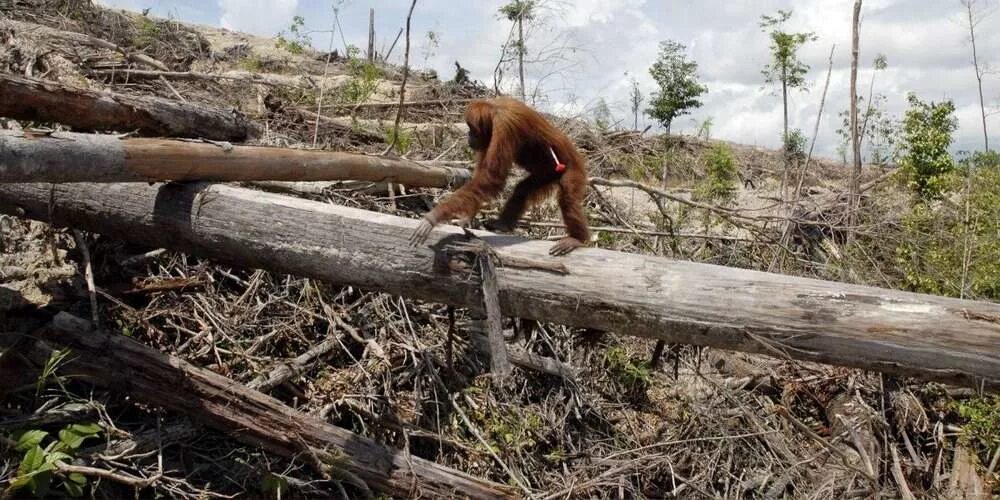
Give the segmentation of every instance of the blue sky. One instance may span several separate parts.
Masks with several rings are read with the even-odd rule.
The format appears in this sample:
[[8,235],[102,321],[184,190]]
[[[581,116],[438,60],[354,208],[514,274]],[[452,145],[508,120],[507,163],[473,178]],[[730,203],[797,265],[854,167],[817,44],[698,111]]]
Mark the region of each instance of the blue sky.
[[[810,91],[793,93],[790,100],[791,124],[811,135],[818,108],[831,45],[836,44],[833,73],[816,151],[825,156],[836,157],[838,112],[848,106],[851,0],[757,0],[753,1],[711,0],[692,2],[677,0],[547,0],[541,26],[527,43],[530,55],[552,51],[560,56],[526,68],[530,88],[539,87],[544,99],[539,106],[562,114],[588,113],[600,97],[608,102],[616,117],[631,125],[628,103],[629,77],[637,78],[646,94],[656,89],[648,74],[660,40],[672,39],[687,45],[709,90],[702,108],[674,122],[674,131],[693,133],[699,120],[713,118],[712,136],[746,144],[774,147],[780,142],[781,102],[764,84],[759,70],[768,62],[767,38],[756,25],[760,15],[790,8],[795,13],[789,29],[815,31],[820,40],[804,47],[801,56],[812,67]],[[905,93],[913,91],[926,100],[953,99],[958,109],[959,127],[954,150],[982,148],[982,134],[977,93],[962,8],[958,0],[865,0],[863,11],[859,81],[865,94],[872,74],[871,62],[877,53],[885,54],[890,67],[876,77],[875,92],[886,94],[888,111],[900,116],[905,108]],[[418,0],[412,23],[413,37],[412,64],[436,69],[444,80],[453,76],[455,60],[472,71],[472,77],[491,83],[500,48],[508,35],[511,23],[496,17],[501,0]],[[334,2],[319,0],[100,0],[102,4],[135,10],[149,8],[153,14],[271,37],[289,25],[294,14],[305,17],[307,30],[330,30]],[[351,45],[366,46],[369,7],[376,9],[377,46],[387,48],[404,22],[409,0],[344,0],[339,5],[343,36]],[[978,25],[979,56],[1000,70],[1000,11]],[[985,90],[987,103],[1000,104],[1000,73],[986,77]],[[440,33],[440,45],[429,52],[425,34],[430,30]],[[328,33],[314,33],[314,45],[324,50],[330,42]],[[1000,114],[990,119],[991,130],[1000,130]],[[1000,145],[1000,134],[992,132],[991,141]],[[334,47],[342,47],[341,34],[336,34]],[[401,46],[392,57],[402,58]]]

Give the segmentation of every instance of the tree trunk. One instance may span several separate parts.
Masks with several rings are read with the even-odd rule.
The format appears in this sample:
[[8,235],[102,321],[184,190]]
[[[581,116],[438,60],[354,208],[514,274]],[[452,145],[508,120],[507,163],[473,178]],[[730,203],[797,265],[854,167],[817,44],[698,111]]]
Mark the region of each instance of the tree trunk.
[[115,136],[67,133],[55,133],[39,136],[23,132],[0,130],[0,183],[33,182],[63,183],[68,182],[135,182],[207,180],[222,181],[313,181],[352,180],[376,182],[390,181],[410,186],[448,188],[464,184],[472,173],[464,168],[422,165],[408,160],[325,151],[245,146],[222,147],[211,143],[157,139],[119,139]]
[[368,42],[367,59],[369,63],[374,63],[375,59],[375,9],[370,7],[369,25]]
[[13,119],[60,123],[82,131],[114,130],[128,132],[135,130],[144,135],[203,138],[224,141],[243,141],[258,134],[258,128],[244,115],[236,111],[213,108],[200,104],[187,103],[155,97],[106,93],[71,87],[56,82],[22,78],[9,74],[0,74],[0,115]]
[[519,17],[518,20],[519,44],[518,49],[519,71],[521,100],[526,103],[526,92],[524,70],[524,59],[525,49],[523,33],[523,17]]
[[[293,409],[275,399],[208,370],[192,365],[181,359],[164,354],[122,335],[111,335],[90,329],[90,323],[61,312],[43,337],[54,345],[70,347],[75,356],[61,367],[65,374],[80,376],[95,383],[126,392],[145,401],[189,416],[191,420],[218,430],[241,442],[262,447],[280,456],[301,460],[303,456],[315,455],[314,463],[330,466],[320,473],[346,477],[345,484],[354,484],[354,477],[373,490],[400,497],[426,496],[441,498],[459,496],[490,499],[517,498],[515,492],[506,486],[490,482],[387,447],[377,442]],[[46,358],[36,354],[31,361],[44,363]],[[35,351],[45,350],[36,344]]]
[[857,90],[857,75],[859,55],[859,29],[862,0],[855,0],[853,11],[852,32],[852,51],[850,93],[850,129],[852,149],[853,166],[849,192],[848,217],[848,224],[846,242],[848,246],[853,242],[856,224],[859,218],[857,213],[860,208],[860,202],[858,190],[862,169],[861,154],[858,121]]
[[[501,310],[505,315],[662,340],[875,370],[991,390],[1000,390],[1000,305],[830,282],[588,248],[575,251],[570,258],[556,259],[547,255],[551,244],[479,232],[500,258],[497,274]],[[34,184],[0,185],[0,212],[92,231],[155,247],[165,247],[237,264],[453,305],[484,312],[480,284],[450,263],[447,245],[464,239],[460,229],[443,225],[433,232],[427,245],[410,247],[409,238],[419,221],[223,185],[194,183],[154,186],[135,184]]]
[[789,129],[787,89],[787,68],[782,64],[782,74],[781,78],[782,82],[783,112],[783,131],[782,142],[783,146],[787,152],[789,136],[788,138]]
[[989,142],[987,124],[987,113],[986,113],[982,82],[983,72],[979,67],[975,33],[976,22],[974,18],[974,0],[965,0],[964,3],[967,9],[970,37],[974,67],[976,74],[980,104],[984,139],[984,151],[989,151]]

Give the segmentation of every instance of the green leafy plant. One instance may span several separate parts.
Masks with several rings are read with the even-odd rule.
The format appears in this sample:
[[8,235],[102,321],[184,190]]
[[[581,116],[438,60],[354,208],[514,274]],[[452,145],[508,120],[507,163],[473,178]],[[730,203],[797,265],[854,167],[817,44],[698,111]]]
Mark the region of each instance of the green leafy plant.
[[161,30],[160,25],[148,17],[141,16],[136,25],[136,32],[132,40],[132,46],[139,48],[146,48],[154,44],[159,38],[161,34]]
[[964,161],[958,171],[936,177],[934,187],[957,191],[953,203],[941,203],[919,200],[902,219],[899,238],[901,242],[896,249],[896,260],[907,286],[914,291],[950,296],[996,300],[1000,300],[1000,153],[975,153]]
[[50,355],[42,369],[40,374],[36,382],[36,396],[41,394],[50,379],[55,380],[58,385],[62,388],[62,380],[56,374],[57,371],[72,353],[68,348],[63,350],[53,351]]
[[351,104],[362,102],[370,98],[377,88],[379,80],[384,76],[382,70],[375,64],[358,57],[360,50],[352,46],[348,48],[348,71],[351,78],[346,86],[340,90],[340,99]]
[[762,15],[759,25],[761,30],[768,34],[771,40],[770,48],[771,56],[771,62],[763,68],[762,73],[765,78],[765,84],[779,86],[781,91],[784,115],[783,138],[789,138],[788,101],[788,94],[790,89],[805,89],[807,85],[806,76],[810,68],[798,58],[798,51],[805,43],[817,40],[817,36],[811,32],[803,32],[793,33],[785,30],[785,24],[792,18],[793,10],[779,10],[775,16]]
[[605,364],[613,380],[619,385],[631,393],[637,393],[644,392],[649,386],[651,382],[651,370],[646,361],[634,361],[622,347],[613,347],[605,353]]
[[783,146],[785,154],[790,158],[802,160],[806,155],[805,148],[808,141],[799,129],[793,129],[788,131],[783,138]]
[[410,149],[413,143],[414,135],[410,132],[404,129],[389,128],[386,132],[386,139],[385,137],[386,144],[396,144],[401,155],[402,154],[406,154]]
[[964,401],[957,404],[957,410],[960,416],[966,421],[963,427],[963,439],[987,452],[997,449],[1000,445],[1000,396],[992,396]]
[[54,477],[58,478],[59,484],[67,494],[73,497],[82,497],[88,482],[87,477],[77,473],[55,474],[60,468],[60,464],[65,464],[73,459],[76,452],[87,439],[96,438],[103,431],[98,424],[72,424],[59,431],[57,437],[50,436],[48,432],[40,430],[27,430],[15,436],[15,450],[24,454],[16,474],[9,484],[7,492],[12,494],[26,487],[36,497],[44,497],[50,491]]
[[702,181],[695,187],[694,195],[697,199],[718,201],[726,203],[731,202],[735,197],[739,178],[738,169],[731,149],[728,145],[720,143],[712,146],[705,155],[704,159],[706,163],[706,174]]
[[669,135],[671,124],[675,118],[688,114],[691,109],[701,107],[700,96],[708,91],[707,87],[698,82],[697,63],[688,59],[684,52],[686,47],[679,43],[668,40],[660,43],[660,51],[657,60],[650,69],[650,74],[659,86],[659,91],[652,94],[650,102],[651,106],[646,113],[661,124]]
[[304,23],[304,17],[296,15],[288,29],[280,32],[276,37],[275,47],[283,49],[293,54],[302,54],[307,46],[311,46],[311,38],[303,31]]
[[607,103],[603,98],[600,98],[594,108],[593,113],[594,124],[601,133],[606,132],[610,129],[613,119],[610,108]]
[[954,170],[955,164],[948,150],[953,140],[952,135],[958,125],[957,120],[954,116],[955,106],[950,100],[939,103],[921,101],[916,95],[911,93],[907,98],[910,106],[903,120],[901,146],[904,153],[899,162],[912,190],[925,199],[939,198],[945,190],[947,176]]

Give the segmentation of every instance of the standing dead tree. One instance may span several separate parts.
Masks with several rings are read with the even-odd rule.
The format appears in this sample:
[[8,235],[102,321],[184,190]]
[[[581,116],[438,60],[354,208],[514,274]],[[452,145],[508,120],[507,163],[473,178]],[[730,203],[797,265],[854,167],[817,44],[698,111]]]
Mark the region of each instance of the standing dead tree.
[[862,170],[861,147],[859,133],[857,97],[857,78],[859,54],[859,41],[860,13],[862,5],[862,0],[855,0],[853,9],[852,28],[852,49],[850,91],[850,133],[852,148],[853,167],[849,191],[850,199],[848,209],[847,245],[850,245],[853,241],[855,229],[855,222],[858,218],[857,214],[860,204],[858,189]]
[[985,103],[983,89],[983,78],[987,71],[987,67],[979,59],[976,42],[976,29],[980,23],[994,12],[988,9],[983,5],[981,0],[960,0],[967,13],[967,25],[969,32],[969,38],[972,54],[972,61],[977,81],[984,139],[984,151],[990,151],[989,140],[987,125],[987,114]]

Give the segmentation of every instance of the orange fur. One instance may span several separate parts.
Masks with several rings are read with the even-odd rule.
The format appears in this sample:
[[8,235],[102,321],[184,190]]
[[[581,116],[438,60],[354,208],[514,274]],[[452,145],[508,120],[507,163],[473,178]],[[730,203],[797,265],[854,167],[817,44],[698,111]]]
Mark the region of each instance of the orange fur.
[[[493,227],[509,231],[531,205],[542,200],[554,190],[558,188],[558,202],[569,236],[584,245],[589,240],[590,231],[582,206],[588,183],[585,160],[567,136],[552,125],[539,113],[519,101],[508,98],[472,101],[466,110],[465,118],[469,128],[470,145],[476,152],[478,163],[471,180],[443,201],[431,211],[427,218],[434,223],[458,219],[471,220],[486,202],[496,197],[503,189],[514,162],[530,174],[519,183]],[[549,147],[553,150],[567,169],[558,174]]]

